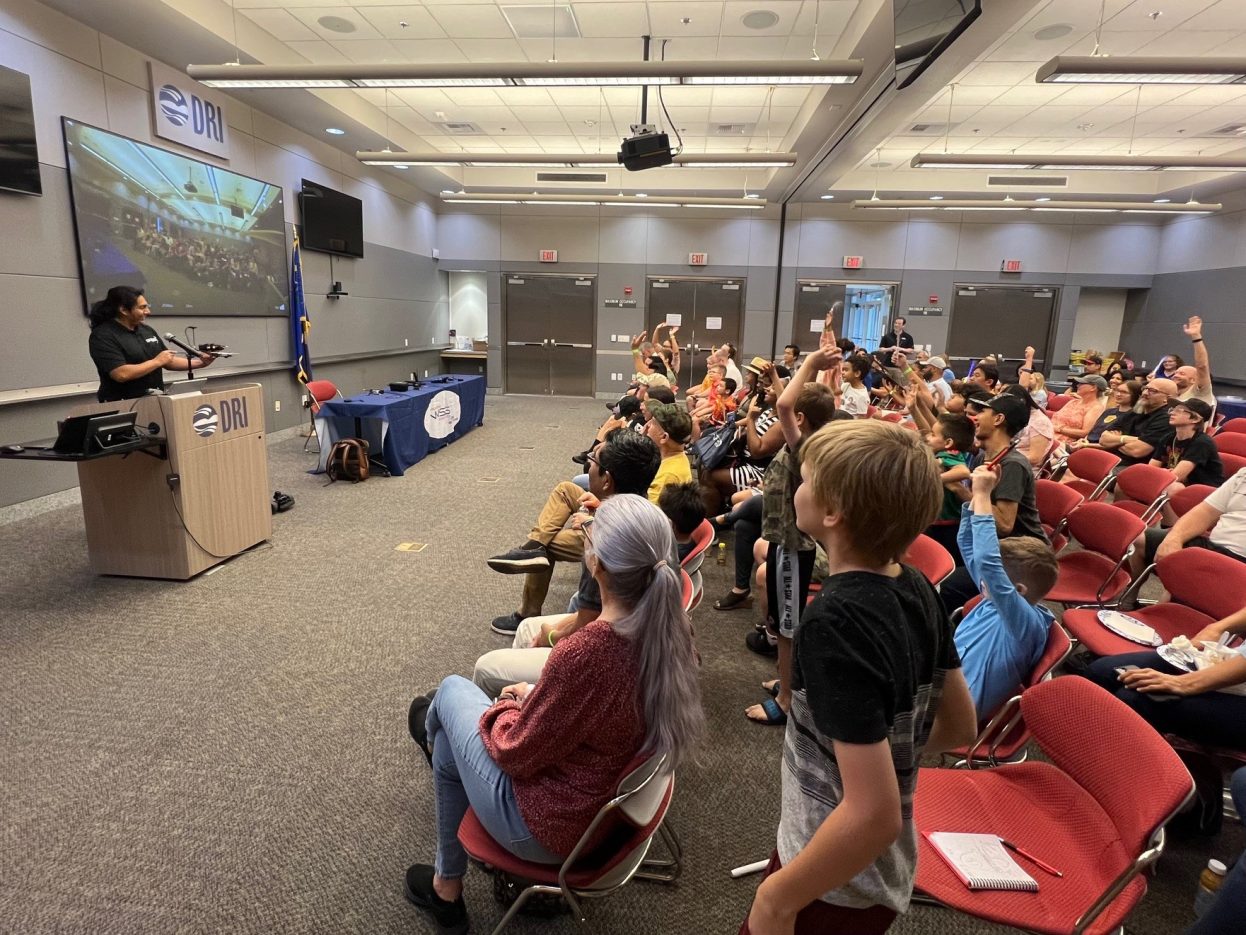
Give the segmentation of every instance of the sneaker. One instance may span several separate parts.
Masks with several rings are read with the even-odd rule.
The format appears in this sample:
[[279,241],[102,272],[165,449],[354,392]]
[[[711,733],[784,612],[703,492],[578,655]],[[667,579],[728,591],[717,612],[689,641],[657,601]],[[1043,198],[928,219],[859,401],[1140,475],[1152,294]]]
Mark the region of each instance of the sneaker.
[[517,631],[520,624],[526,618],[517,612],[495,618],[491,624],[491,630],[496,633],[513,637]]
[[533,571],[551,568],[553,563],[544,547],[538,546],[534,548],[519,547],[487,559],[488,566],[495,571],[506,574],[524,574]]
[[764,656],[778,656],[777,641],[766,632],[756,630],[746,636],[746,646],[754,652]]
[[440,935],[465,935],[470,927],[464,901],[461,897],[453,901],[444,900],[437,896],[433,886],[434,868],[430,865],[414,864],[406,872],[404,886],[404,895],[407,900],[432,918]]

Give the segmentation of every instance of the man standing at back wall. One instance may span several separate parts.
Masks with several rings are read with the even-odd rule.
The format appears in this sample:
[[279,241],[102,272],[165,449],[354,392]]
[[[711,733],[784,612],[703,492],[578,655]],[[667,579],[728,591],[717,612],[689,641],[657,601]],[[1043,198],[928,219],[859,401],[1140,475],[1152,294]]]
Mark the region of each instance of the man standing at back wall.
[[904,317],[898,317],[893,321],[892,331],[881,338],[879,349],[895,348],[906,349],[914,349],[914,342],[912,336],[905,330],[907,322]]

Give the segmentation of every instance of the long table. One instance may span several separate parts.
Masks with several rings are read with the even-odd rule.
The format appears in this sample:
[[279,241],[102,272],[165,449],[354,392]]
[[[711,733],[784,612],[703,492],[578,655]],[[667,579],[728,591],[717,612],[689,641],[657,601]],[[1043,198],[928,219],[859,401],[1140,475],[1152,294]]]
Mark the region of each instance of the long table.
[[368,441],[372,456],[379,454],[392,475],[401,476],[407,468],[483,423],[485,392],[485,378],[479,375],[445,375],[442,382],[425,382],[419,389],[402,392],[365,393],[324,403],[316,417],[315,424],[321,452],[317,472],[324,472],[331,444],[342,438],[360,437]]

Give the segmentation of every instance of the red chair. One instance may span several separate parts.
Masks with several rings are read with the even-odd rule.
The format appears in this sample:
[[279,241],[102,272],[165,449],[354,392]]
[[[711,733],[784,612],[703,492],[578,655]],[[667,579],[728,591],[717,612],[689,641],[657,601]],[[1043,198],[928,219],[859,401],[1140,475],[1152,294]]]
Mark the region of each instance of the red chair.
[[1177,492],[1169,499],[1168,504],[1179,519],[1204,500],[1210,494],[1217,488],[1207,485],[1197,484],[1185,487]]
[[1123,469],[1116,474],[1114,490],[1117,496],[1112,505],[1136,515],[1147,525],[1153,525],[1157,522],[1167,498],[1166,490],[1177,480],[1172,471],[1147,464],[1135,464]]
[[[498,935],[512,920],[531,896],[540,893],[563,896],[580,923],[586,921],[578,897],[603,897],[627,884],[634,877],[670,882],[678,878],[682,854],[678,839],[662,825],[673,793],[674,776],[664,768],[665,756],[632,763],[618,786],[616,797],[606,803],[594,818],[571,853],[560,866],[527,862],[513,855],[489,835],[471,808],[458,828],[458,839],[472,859],[531,882],[520,894],[492,933]],[[671,861],[646,861],[647,854],[655,834],[660,836],[672,855]]]
[[1246,434],[1246,418],[1239,417],[1227,420],[1220,427],[1220,433],[1241,433]]
[[904,421],[904,414],[897,411],[882,411],[880,417],[884,421],[898,424]]
[[1066,484],[1083,495],[1086,500],[1098,500],[1111,484],[1111,471],[1119,465],[1121,459],[1116,454],[1101,449],[1081,448],[1072,452],[1067,461],[1067,467],[1076,479]]
[[955,570],[955,561],[945,547],[932,538],[920,533],[902,557],[900,561],[918,569],[935,588]]
[[1222,463],[1224,474],[1226,480],[1234,475],[1243,469],[1246,469],[1246,458],[1238,455],[1223,452],[1219,455]]
[[328,380],[313,380],[305,384],[308,394],[308,401],[307,406],[311,423],[311,434],[305,439],[304,450],[306,452],[311,439],[315,437],[317,441],[317,451],[321,450],[318,436],[315,430],[315,419],[323,404],[342,395],[334,383]]
[[1046,408],[1048,412],[1057,412],[1067,404],[1072,401],[1074,397],[1066,394],[1049,394]]
[[1069,541],[1065,532],[1069,515],[1085,501],[1083,495],[1071,485],[1067,485],[1040,478],[1036,483],[1035,492],[1037,509],[1044,529],[1055,552],[1060,552]]
[[1025,683],[1018,687],[1019,694],[1008,700],[988,720],[973,743],[966,749],[948,752],[960,759],[956,765],[972,768],[999,766],[1003,763],[1024,761],[1031,732],[1020,715],[1020,693],[1033,686],[1052,678],[1055,670],[1072,652],[1072,641],[1060,623],[1053,619],[1050,624],[1046,646]]
[[1213,436],[1213,441],[1221,454],[1229,454],[1241,457],[1246,455],[1246,434],[1235,432],[1230,433],[1221,433]]
[[[1023,692],[1019,704],[1021,715],[1048,761],[1008,764],[992,769],[957,770],[921,768],[913,807],[918,830],[917,895],[967,914],[1025,931],[1058,935],[1114,932],[1147,892],[1144,871],[1158,860],[1164,848],[1164,826],[1194,795],[1193,781],[1176,754],[1155,730],[1121,701],[1087,680],[1069,677],[1045,681]],[[924,835],[938,830],[1000,835],[1062,871],[1061,878],[1041,872],[1023,858],[1018,860],[1041,884],[1037,892],[970,890],[929,844]],[[1145,794],[1139,794],[1141,776],[1145,776]]]
[[680,568],[681,590],[681,598],[683,608],[686,614],[695,606],[694,601],[699,600],[693,581],[686,571]]
[[703,579],[701,569],[705,556],[715,541],[714,525],[706,518],[692,534],[693,548],[681,562],[681,568],[691,579],[693,591],[692,602],[686,611],[691,612],[700,603],[703,596]]
[[[1156,573],[1171,599],[1130,611],[1130,615],[1150,625],[1166,643],[1180,635],[1191,638],[1208,625],[1236,613],[1246,604],[1246,563],[1209,550],[1194,547],[1184,549],[1163,558],[1145,571],[1130,589],[1136,592],[1152,573]],[[1069,609],[1063,616],[1063,621],[1070,634],[1097,657],[1141,651],[1140,645],[1117,635],[1101,624],[1097,617],[1097,609]]]
[[1135,540],[1141,536],[1146,528],[1141,519],[1126,511],[1105,503],[1085,502],[1069,515],[1068,530],[1070,534],[1082,547],[1081,551],[1067,552],[1058,557],[1059,573],[1057,581],[1045,601],[1067,605],[1081,605],[1096,604],[1102,607],[1120,596],[1130,584],[1130,577],[1126,562]]

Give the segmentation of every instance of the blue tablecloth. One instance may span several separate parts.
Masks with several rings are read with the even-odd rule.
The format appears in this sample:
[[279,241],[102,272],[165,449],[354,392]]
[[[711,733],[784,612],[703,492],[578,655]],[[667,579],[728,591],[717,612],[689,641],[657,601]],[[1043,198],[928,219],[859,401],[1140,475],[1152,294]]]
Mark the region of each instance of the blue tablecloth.
[[329,449],[340,438],[361,437],[368,440],[373,457],[378,453],[393,476],[401,476],[407,468],[483,423],[485,392],[485,378],[479,375],[445,375],[445,383],[427,382],[417,390],[360,395],[324,403],[315,420],[321,451],[318,473],[324,471]]
[[1246,417],[1246,400],[1238,396],[1225,397],[1217,397],[1217,412],[1222,415],[1226,421],[1230,419]]

